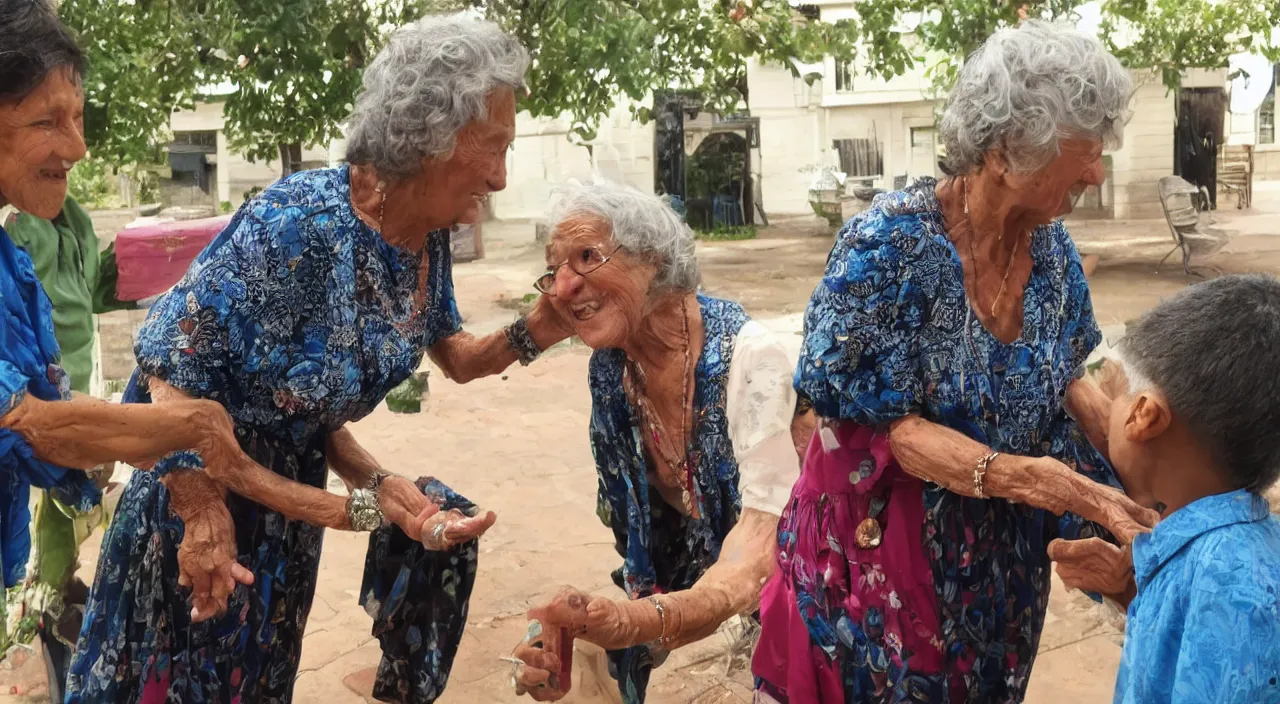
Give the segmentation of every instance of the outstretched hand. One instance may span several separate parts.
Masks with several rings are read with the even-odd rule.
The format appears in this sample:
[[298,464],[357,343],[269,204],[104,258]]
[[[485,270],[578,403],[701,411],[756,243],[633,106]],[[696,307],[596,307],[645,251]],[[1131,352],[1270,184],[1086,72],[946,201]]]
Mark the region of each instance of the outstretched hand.
[[1090,512],[1078,512],[1082,517],[1097,522],[1109,531],[1124,545],[1129,545],[1138,534],[1150,532],[1158,522],[1160,517],[1158,512],[1141,506],[1128,497],[1124,492],[1102,484],[1095,484],[1092,488],[1093,496],[1085,500]]
[[1078,540],[1052,540],[1047,549],[1050,559],[1054,561],[1057,573],[1067,587],[1114,597],[1128,592],[1132,588],[1134,571],[1130,546],[1122,548],[1098,538],[1089,538]]
[[421,541],[429,550],[440,551],[447,550],[453,546],[481,536],[496,522],[496,515],[491,511],[479,511],[475,517],[469,517],[457,510],[443,511],[412,482],[401,476],[392,475],[384,479],[379,490],[379,501],[385,518],[399,527],[405,534]]
[[456,509],[447,511],[441,511],[429,517],[425,522],[420,534],[422,543],[430,550],[443,551],[470,540],[478,538],[496,523],[496,514],[491,511],[480,510],[473,518]]
[[636,645],[640,640],[640,624],[636,623],[631,608],[638,602],[621,602],[610,598],[593,596],[572,587],[566,587],[545,603],[530,609],[527,615],[529,619],[541,622],[546,628],[562,628],[576,638],[588,641],[606,650],[616,650]]

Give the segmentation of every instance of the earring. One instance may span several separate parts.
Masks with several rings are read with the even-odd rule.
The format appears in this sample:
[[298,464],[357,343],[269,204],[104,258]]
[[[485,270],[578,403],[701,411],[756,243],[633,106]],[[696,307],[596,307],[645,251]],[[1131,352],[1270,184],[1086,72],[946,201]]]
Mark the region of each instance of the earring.
[[380,194],[381,198],[380,202],[379,211],[378,224],[380,229],[382,228],[385,211],[386,197],[386,182],[380,179],[375,186],[375,191]]

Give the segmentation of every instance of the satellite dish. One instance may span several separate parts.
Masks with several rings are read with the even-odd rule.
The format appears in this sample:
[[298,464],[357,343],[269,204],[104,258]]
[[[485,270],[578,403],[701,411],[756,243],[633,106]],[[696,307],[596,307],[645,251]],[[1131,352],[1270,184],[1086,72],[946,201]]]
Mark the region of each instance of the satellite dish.
[[1264,56],[1249,54],[1237,54],[1229,58],[1229,74],[1240,72],[1231,82],[1230,112],[1238,114],[1251,114],[1258,110],[1272,87],[1274,80],[1274,67]]

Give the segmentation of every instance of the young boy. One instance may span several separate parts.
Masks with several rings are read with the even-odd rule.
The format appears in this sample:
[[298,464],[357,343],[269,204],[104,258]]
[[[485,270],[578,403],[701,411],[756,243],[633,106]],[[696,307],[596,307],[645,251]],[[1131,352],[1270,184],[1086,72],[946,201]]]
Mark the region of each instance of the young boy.
[[1125,551],[1097,540],[1051,543],[1049,550],[1066,585],[1100,593],[1128,607],[1126,638],[1115,694],[1116,704],[1280,703],[1280,522],[1271,516],[1261,493],[1280,477],[1280,280],[1265,275],[1226,276],[1190,287],[1155,307],[1127,330],[1121,348],[1130,388],[1113,401],[1108,447],[1112,462],[1131,499],[1162,512],[1162,521]]

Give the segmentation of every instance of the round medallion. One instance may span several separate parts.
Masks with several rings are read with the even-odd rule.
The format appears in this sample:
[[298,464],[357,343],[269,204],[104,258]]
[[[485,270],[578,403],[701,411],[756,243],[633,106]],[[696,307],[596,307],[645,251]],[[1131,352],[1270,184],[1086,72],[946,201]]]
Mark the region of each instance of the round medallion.
[[865,458],[860,463],[858,472],[861,478],[865,479],[874,474],[876,469],[876,465],[873,459],[869,458]]
[[865,518],[858,526],[855,534],[855,538],[857,546],[862,549],[870,549],[879,547],[882,541],[882,529],[876,520],[872,518]]

